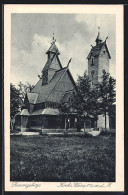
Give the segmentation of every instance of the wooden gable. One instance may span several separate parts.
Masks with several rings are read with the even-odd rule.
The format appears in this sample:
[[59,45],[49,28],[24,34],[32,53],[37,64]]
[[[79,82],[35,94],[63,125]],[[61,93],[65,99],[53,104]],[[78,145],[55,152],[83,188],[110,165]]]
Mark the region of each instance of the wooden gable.
[[68,72],[67,70],[57,85],[56,88],[58,91],[62,91],[67,92],[65,91],[73,90],[75,86],[74,85],[74,84],[71,79]]

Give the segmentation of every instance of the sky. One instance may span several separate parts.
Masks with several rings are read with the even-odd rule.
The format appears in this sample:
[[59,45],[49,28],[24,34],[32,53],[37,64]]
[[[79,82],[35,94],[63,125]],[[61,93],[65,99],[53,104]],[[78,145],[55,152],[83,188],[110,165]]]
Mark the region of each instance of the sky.
[[72,75],[76,82],[77,75],[83,75],[84,71],[88,71],[88,66],[87,57],[91,49],[91,45],[95,46],[95,40],[97,36],[98,32],[98,26],[100,26],[100,32],[103,42],[108,35],[107,44],[111,56],[109,73],[114,77],[116,77],[116,19],[115,15],[111,14],[47,14],[37,14],[33,13],[26,14],[22,14],[12,14],[11,17],[11,82],[16,86],[20,81],[24,83],[27,82],[34,85],[39,80],[38,75],[41,75],[41,72],[47,60],[46,52],[49,48],[51,44],[53,35],[53,24],[54,26],[54,34],[56,41],[56,45],[61,53],[59,57],[63,67],[67,66],[69,59],[72,58],[69,68]]

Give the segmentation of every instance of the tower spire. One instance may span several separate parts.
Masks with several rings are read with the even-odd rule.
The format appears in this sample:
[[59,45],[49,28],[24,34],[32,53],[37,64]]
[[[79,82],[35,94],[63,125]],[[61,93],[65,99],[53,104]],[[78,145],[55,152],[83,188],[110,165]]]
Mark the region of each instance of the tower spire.
[[96,42],[96,46],[100,46],[99,45],[102,41],[101,37],[100,36],[100,26],[96,27],[98,28],[98,33],[97,37],[95,41]]
[[100,26],[98,26],[98,32],[100,32]]
[[53,42],[54,40],[54,24],[53,26]]

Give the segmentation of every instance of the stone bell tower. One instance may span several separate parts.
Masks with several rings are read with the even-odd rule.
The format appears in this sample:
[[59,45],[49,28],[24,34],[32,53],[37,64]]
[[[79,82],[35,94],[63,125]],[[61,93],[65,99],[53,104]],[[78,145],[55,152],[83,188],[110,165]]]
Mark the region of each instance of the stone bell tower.
[[[101,78],[104,72],[109,73],[109,61],[111,58],[106,42],[108,37],[104,40],[106,41],[102,41],[100,34],[100,27],[98,27],[98,34],[95,41],[96,43],[96,45],[94,46],[91,45],[92,48],[91,49],[87,57],[88,63],[88,75],[91,81],[91,87],[94,88],[97,86],[98,82],[102,81],[101,80]],[[102,115],[98,115],[97,126],[98,127],[105,128],[105,118],[104,114],[100,114]],[[109,128],[109,117],[107,113],[106,118],[106,128]]]
[[92,48],[87,57],[88,61],[88,75],[91,81],[91,87],[93,88],[97,85],[100,80],[101,82],[101,77],[104,72],[110,73],[109,72],[109,61],[111,58],[106,42],[107,39],[108,37],[105,39],[105,41],[102,41],[100,34],[100,27],[98,27],[98,34],[96,40],[95,39],[96,45],[94,46],[91,45]]

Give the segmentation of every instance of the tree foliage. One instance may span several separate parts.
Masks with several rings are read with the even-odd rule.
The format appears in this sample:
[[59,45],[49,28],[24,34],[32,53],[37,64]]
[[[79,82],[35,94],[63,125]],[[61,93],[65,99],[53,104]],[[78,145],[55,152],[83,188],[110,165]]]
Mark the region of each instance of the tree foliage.
[[16,88],[11,82],[10,87],[10,114],[12,119],[15,115],[16,114],[19,112],[20,108],[22,102],[20,96],[20,91],[17,89]]
[[20,99],[21,97],[22,102],[24,102],[25,96],[28,92],[32,92],[30,91],[32,90],[34,86],[27,82],[25,84],[21,82],[19,82],[18,85],[19,90],[20,94]]
[[96,86],[92,88],[91,89],[90,80],[86,72],[84,72],[83,76],[78,76],[76,84],[77,86],[77,92],[71,97],[71,101],[68,102],[63,104],[62,107],[63,112],[68,113],[70,112],[71,108],[79,115],[86,113],[87,114],[93,115],[94,118],[97,119],[98,115],[103,114],[105,115],[105,129],[106,127],[106,113],[110,114],[108,115],[110,116],[114,115],[113,103],[115,102],[115,98],[116,94],[115,89],[116,80],[107,73],[103,73],[102,77],[101,78],[101,82]]
[[109,111],[113,104],[116,100],[116,95],[115,88],[116,80],[112,77],[111,77],[109,73],[104,73],[101,78],[102,79],[100,83],[99,84],[98,88],[99,96],[100,108],[102,113],[105,112],[109,112]]
[[24,84],[21,82],[19,82],[18,87],[17,89],[11,82],[10,87],[10,111],[11,117],[12,119],[15,115],[16,114],[20,111],[23,104],[26,93],[31,91],[33,87],[34,86],[28,83],[28,82],[25,84]]
[[100,78],[102,79],[98,86],[98,92],[99,98],[98,98],[100,110],[101,113],[105,115],[105,130],[106,128],[106,114],[108,113],[109,116],[113,116],[115,113],[114,114],[113,104],[116,100],[116,93],[115,88],[116,80],[112,77],[111,77],[109,73],[103,73],[102,77]]
[[78,76],[77,83],[76,82],[77,86],[77,93],[74,95],[71,106],[75,109],[76,109],[78,114],[84,114],[86,111],[86,114],[92,114],[95,118],[97,115],[98,105],[96,89],[92,89],[91,86],[90,82],[91,82],[86,72],[85,71],[83,76]]

